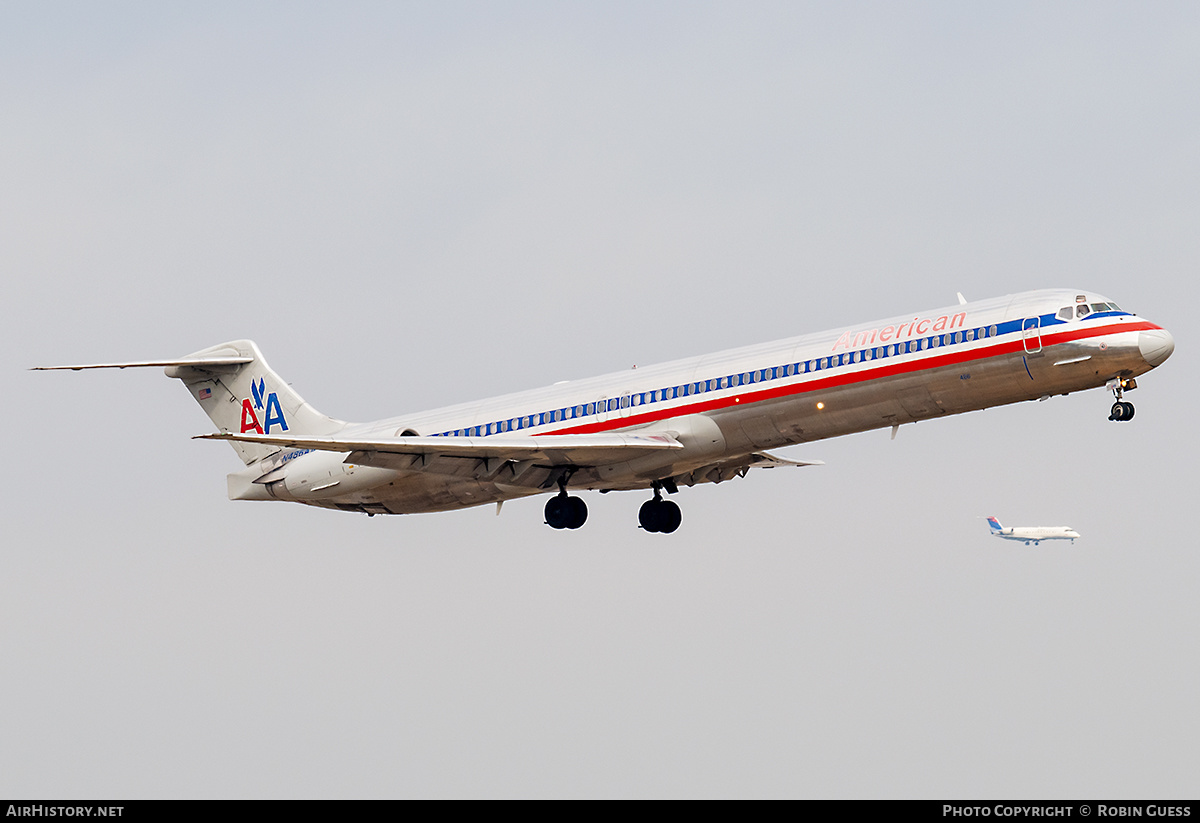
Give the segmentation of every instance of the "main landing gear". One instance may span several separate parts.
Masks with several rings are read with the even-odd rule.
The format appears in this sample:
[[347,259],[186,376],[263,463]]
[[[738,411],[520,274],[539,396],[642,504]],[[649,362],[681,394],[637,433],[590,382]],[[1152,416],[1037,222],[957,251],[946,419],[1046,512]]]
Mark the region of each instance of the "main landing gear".
[[1123,400],[1123,391],[1136,388],[1136,382],[1132,379],[1127,380],[1118,378],[1109,382],[1107,387],[1111,389],[1116,401],[1111,408],[1109,421],[1126,421],[1133,418],[1135,411],[1133,404]]
[[588,513],[586,504],[581,498],[568,495],[566,489],[566,476],[558,480],[559,490],[558,494],[547,501],[544,511],[545,523],[555,529],[579,529],[586,521]]
[[654,495],[653,499],[644,503],[639,509],[639,521],[641,528],[648,532],[656,533],[672,533],[680,526],[682,517],[678,505],[669,500],[663,500],[661,494],[661,485],[658,481],[653,484]]
[[[670,479],[662,481],[655,481],[653,485],[654,497],[641,506],[639,512],[639,524],[645,531],[653,533],[672,533],[680,527],[682,516],[678,505],[661,497],[663,487],[672,493],[677,489]],[[588,513],[587,506],[581,498],[569,495],[566,489],[567,479],[566,475],[558,479],[559,493],[546,502],[544,513],[546,524],[555,529],[577,529],[585,524]]]

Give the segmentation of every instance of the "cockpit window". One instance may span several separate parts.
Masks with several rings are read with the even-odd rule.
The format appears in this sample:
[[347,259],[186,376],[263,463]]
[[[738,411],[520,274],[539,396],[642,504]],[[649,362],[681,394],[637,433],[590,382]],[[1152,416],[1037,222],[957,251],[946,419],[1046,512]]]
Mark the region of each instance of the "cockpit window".
[[1068,306],[1060,309],[1057,314],[1057,318],[1064,320],[1068,320],[1072,319],[1074,313],[1072,307]]
[[1090,312],[1089,306],[1085,304],[1081,304],[1076,307],[1077,313],[1077,318],[1082,318],[1088,315]]
[[1108,302],[1108,307],[1113,311],[1121,311],[1118,305],[1112,302]]
[[1093,312],[1104,312],[1109,310],[1109,307],[1107,303],[1100,302],[1098,303],[1092,303],[1091,306]]

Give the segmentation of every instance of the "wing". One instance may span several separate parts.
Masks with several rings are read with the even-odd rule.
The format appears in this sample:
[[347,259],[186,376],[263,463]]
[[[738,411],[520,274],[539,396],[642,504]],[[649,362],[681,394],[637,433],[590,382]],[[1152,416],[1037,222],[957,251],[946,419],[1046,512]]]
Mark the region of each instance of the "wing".
[[[594,434],[519,436],[498,435],[482,438],[409,436],[374,439],[329,436],[323,437],[221,433],[197,436],[193,439],[236,441],[277,446],[281,449],[309,449],[347,453],[346,463],[403,471],[422,472],[490,480],[503,475],[510,484],[546,488],[578,469],[593,469],[660,454],[668,465],[667,451],[684,449],[684,444],[668,434]],[[823,465],[822,460],[794,461],[761,452],[734,457],[674,477],[680,485],[714,482],[745,476],[750,468]],[[285,463],[266,460],[265,473],[254,482],[265,483],[275,479]],[[649,482],[640,478],[632,481],[628,488],[648,488]],[[624,484],[604,484],[611,488],[625,488]]]
[[596,434],[524,436],[518,437],[500,435],[483,438],[449,437],[392,437],[372,439],[219,433],[199,436],[193,439],[225,440],[273,445],[283,448],[296,448],[351,453],[345,462],[384,468],[418,469],[435,460],[443,458],[463,458],[488,461],[534,462],[551,467],[573,467],[596,466],[617,463],[664,450],[683,449],[683,444],[669,435]]

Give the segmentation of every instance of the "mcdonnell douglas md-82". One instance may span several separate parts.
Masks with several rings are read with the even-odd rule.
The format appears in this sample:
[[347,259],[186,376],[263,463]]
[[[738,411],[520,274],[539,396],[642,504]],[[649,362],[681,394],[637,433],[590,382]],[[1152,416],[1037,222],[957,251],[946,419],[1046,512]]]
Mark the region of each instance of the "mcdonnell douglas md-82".
[[763,450],[880,428],[896,430],[901,424],[1104,386],[1114,394],[1109,420],[1128,421],[1135,412],[1123,393],[1136,387],[1135,378],[1165,362],[1175,345],[1169,332],[1096,294],[1069,290],[1041,290],[959,305],[536,389],[370,423],[349,423],[320,414],[269,368],[255,344],[247,339],[223,343],[178,359],[53,367],[58,369],[164,367],[167,376],[180,380],[219,430],[199,437],[229,441],[246,467],[228,476],[228,495],[233,500],[287,501],[372,515],[446,511],[558,490],[545,505],[545,523],[556,529],[581,527],[588,516],[585,502],[568,490],[650,490],[654,495],[639,509],[640,526],[650,532],[672,533],[682,521],[679,507],[661,492],[744,475],[750,468],[813,464],[779,458]]
[[1065,526],[1055,527],[1003,527],[996,517],[992,516],[987,518],[992,535],[1008,540],[1023,541],[1027,546],[1031,543],[1037,545],[1043,540],[1049,540],[1070,539],[1073,545],[1075,539],[1081,537],[1079,533],[1070,527]]

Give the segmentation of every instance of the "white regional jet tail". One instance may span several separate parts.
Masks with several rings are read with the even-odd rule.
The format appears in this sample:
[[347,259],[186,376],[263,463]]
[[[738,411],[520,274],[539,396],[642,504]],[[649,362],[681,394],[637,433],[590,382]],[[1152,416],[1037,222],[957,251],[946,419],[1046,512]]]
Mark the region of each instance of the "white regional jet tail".
[[[237,340],[216,345],[177,359],[110,363],[54,367],[43,367],[38,370],[163,367],[167,376],[180,379],[220,432],[242,434],[331,435],[344,428],[347,423],[321,414],[305,401],[269,367],[255,343],[249,340]],[[278,450],[278,446],[230,440],[230,444],[247,466]]]

